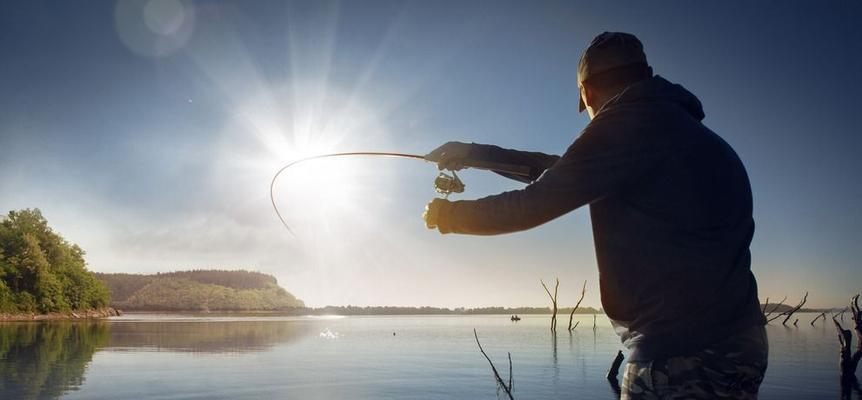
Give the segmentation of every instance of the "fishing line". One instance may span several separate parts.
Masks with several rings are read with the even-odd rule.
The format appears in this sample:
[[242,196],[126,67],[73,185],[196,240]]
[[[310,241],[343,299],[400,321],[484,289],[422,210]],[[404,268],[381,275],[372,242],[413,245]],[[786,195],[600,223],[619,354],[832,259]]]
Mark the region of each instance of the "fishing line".
[[275,212],[279,219],[287,230],[295,237],[296,235],[289,226],[279,210],[276,203],[274,193],[274,186],[279,175],[286,170],[291,167],[304,162],[317,159],[353,156],[368,156],[416,159],[428,162],[431,162],[421,155],[403,153],[385,152],[344,152],[327,154],[308,157],[296,160],[284,166],[275,173],[270,184],[270,196],[272,205]]

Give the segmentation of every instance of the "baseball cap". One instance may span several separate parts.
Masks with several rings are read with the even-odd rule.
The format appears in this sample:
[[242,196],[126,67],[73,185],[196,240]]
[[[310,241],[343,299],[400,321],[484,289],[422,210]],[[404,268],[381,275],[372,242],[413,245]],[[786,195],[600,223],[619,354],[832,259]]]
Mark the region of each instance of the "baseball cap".
[[[592,76],[617,68],[635,64],[643,64],[648,65],[642,44],[633,34],[620,32],[605,32],[595,37],[583,54],[579,62],[577,78],[579,87]],[[579,101],[579,112],[585,110],[586,106],[581,97]]]

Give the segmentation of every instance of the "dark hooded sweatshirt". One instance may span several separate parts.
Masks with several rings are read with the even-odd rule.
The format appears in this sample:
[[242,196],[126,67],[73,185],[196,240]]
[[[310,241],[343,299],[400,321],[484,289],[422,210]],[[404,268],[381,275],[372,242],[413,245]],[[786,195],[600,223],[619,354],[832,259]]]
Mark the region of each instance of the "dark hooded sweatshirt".
[[598,263],[602,306],[627,347],[632,350],[631,362],[688,354],[742,330],[766,323],[759,307],[755,279],[750,270],[751,258],[749,248],[754,230],[751,189],[745,169],[737,154],[725,141],[701,123],[704,113],[698,98],[682,87],[657,76],[631,85],[604,106],[562,157],[503,149],[495,146],[476,145],[471,158],[531,166],[534,181],[525,188],[471,201],[456,201],[441,207],[439,226],[440,232],[491,235],[530,229],[583,206],[589,204]]

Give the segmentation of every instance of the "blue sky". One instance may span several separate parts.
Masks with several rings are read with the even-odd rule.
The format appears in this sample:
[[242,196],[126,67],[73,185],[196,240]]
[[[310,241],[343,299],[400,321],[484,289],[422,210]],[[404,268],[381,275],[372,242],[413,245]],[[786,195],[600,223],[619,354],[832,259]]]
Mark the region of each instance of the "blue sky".
[[[858,2],[618,2],[325,2],[103,1],[77,2],[5,1],[0,6],[0,200],[2,211],[38,206],[59,232],[87,250],[90,269],[108,272],[150,272],[203,267],[248,268],[274,274],[283,286],[310,304],[481,306],[545,305],[546,299],[538,280],[561,277],[561,303],[575,303],[582,280],[589,280],[586,305],[598,306],[597,274],[586,208],[528,232],[496,237],[441,236],[424,228],[419,214],[433,194],[434,167],[413,161],[366,159],[318,162],[290,172],[278,185],[279,203],[300,234],[290,238],[269,207],[268,186],[271,174],[294,157],[328,151],[374,150],[425,153],[448,140],[472,141],[559,154],[589,121],[577,111],[576,65],[582,51],[595,35],[609,29],[638,35],[656,72],[698,94],[706,110],[705,124],[725,138],[743,158],[752,180],[757,228],[752,248],[762,298],[789,296],[793,302],[809,289],[811,305],[838,306],[860,289],[862,164],[858,113],[862,84],[862,5]],[[476,198],[519,186],[484,172],[466,171],[467,192],[457,198]]]

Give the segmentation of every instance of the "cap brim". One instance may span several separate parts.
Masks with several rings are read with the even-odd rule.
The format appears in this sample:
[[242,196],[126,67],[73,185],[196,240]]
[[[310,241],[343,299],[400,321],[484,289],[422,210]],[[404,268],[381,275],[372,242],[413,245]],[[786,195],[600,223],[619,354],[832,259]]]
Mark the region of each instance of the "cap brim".
[[581,96],[579,96],[579,113],[584,111],[586,108],[586,106]]

